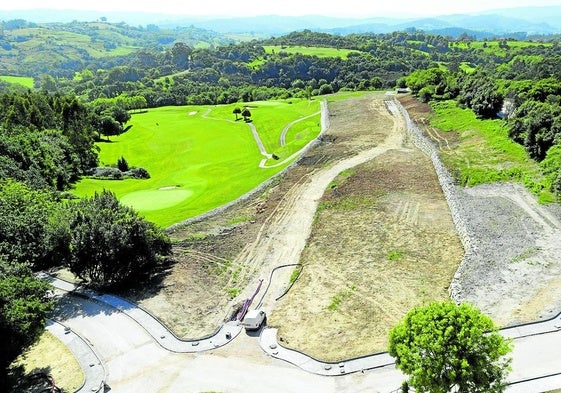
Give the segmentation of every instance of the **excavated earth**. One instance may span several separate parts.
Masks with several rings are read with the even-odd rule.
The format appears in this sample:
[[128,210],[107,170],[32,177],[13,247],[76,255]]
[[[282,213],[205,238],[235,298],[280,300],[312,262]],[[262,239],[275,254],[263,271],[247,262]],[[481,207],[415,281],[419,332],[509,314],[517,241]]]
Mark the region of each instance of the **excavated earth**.
[[[521,186],[514,184],[492,184],[466,189],[452,185],[455,210],[450,208],[430,158],[413,145],[404,118],[389,110],[385,101],[396,97],[380,94],[329,102],[329,127],[312,148],[292,167],[248,198],[214,216],[174,228],[170,234],[174,242],[173,260],[169,267],[144,288],[128,295],[163,321],[181,338],[199,338],[215,331],[223,321],[232,318],[242,302],[254,292],[261,278],[265,282],[255,299],[268,313],[268,324],[279,328],[279,338],[283,344],[324,360],[337,360],[386,350],[388,331],[410,308],[430,301],[450,298],[475,304],[502,326],[546,318],[561,310],[561,208],[557,205],[542,206]],[[399,96],[411,117],[437,146],[453,149],[459,136],[423,127],[431,109],[408,96]],[[297,263],[302,267],[299,275],[290,267],[280,268],[270,277],[274,267]]]

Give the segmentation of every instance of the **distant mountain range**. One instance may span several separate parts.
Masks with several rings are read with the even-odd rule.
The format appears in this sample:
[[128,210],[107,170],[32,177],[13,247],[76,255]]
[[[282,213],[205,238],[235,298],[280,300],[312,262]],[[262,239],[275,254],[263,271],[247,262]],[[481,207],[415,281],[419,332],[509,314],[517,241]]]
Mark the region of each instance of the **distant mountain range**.
[[312,15],[295,17],[270,15],[266,16],[222,18],[196,17],[178,15],[173,17],[169,15],[132,12],[122,13],[103,13],[90,11],[54,10],[10,11],[0,11],[0,20],[24,19],[35,23],[82,21],[92,21],[103,18],[110,22],[124,22],[133,26],[145,26],[151,24],[166,28],[172,28],[182,26],[192,26],[225,34],[235,34],[252,33],[257,35],[276,36],[305,29],[344,35],[352,33],[385,33],[396,31],[415,29],[433,33],[455,36],[465,33],[475,36],[480,39],[496,36],[513,36],[520,38],[530,35],[538,35],[561,34],[561,6],[549,6],[547,7],[527,7],[502,9],[472,14],[464,14],[444,15],[417,19],[395,18],[374,18],[362,19],[340,18]]

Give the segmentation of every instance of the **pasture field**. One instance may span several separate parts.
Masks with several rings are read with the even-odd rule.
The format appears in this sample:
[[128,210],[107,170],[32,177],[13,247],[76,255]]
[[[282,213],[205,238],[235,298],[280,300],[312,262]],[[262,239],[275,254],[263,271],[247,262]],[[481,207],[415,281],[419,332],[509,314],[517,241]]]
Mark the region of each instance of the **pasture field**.
[[442,151],[441,156],[447,167],[451,168],[455,176],[461,184],[472,186],[484,183],[503,181],[519,181],[538,194],[541,201],[551,201],[553,197],[550,193],[538,165],[528,157],[523,147],[508,137],[508,131],[502,120],[481,120],[476,118],[472,111],[460,108],[455,102],[447,101],[433,104],[434,114],[431,120],[429,131],[434,133],[438,129],[446,132],[440,134]]
[[332,57],[341,58],[345,61],[350,53],[360,53],[360,51],[347,49],[340,49],[328,47],[317,47],[295,46],[289,46],[285,47],[281,46],[262,46],[268,54],[274,53],[278,53],[282,52],[290,54],[295,54],[299,53],[303,55],[322,57]]
[[[246,104],[252,113],[251,118],[269,158],[262,154],[249,125],[242,120],[236,121],[233,109],[244,105],[163,107],[132,115],[130,131],[117,137],[112,137],[110,142],[100,142],[100,166],[114,166],[120,157],[124,157],[130,166],[146,168],[151,175],[150,179],[103,180],[87,178],[78,183],[73,191],[77,196],[89,196],[104,189],[112,190],[124,204],[131,206],[148,219],[163,227],[185,220],[227,203],[246,193],[280,171],[294,161],[296,153],[320,133],[320,101],[293,100],[286,101],[257,102]],[[286,143],[281,147],[280,136],[286,127]],[[279,160],[270,158],[274,153]]]
[[32,77],[14,76],[0,75],[0,80],[8,83],[21,85],[22,86],[26,88],[32,89],[34,86],[34,80]]

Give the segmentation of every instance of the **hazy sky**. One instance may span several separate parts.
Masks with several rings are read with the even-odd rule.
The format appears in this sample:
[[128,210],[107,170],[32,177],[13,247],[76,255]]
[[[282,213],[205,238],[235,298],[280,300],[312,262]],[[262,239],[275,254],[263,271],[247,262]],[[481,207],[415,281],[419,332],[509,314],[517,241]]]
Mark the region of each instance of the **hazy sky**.
[[89,0],[85,1],[75,0],[23,0],[11,1],[7,0],[0,3],[0,10],[24,10],[36,8],[43,8],[92,10],[101,12],[118,11],[135,11],[181,15],[249,16],[256,15],[320,15],[348,17],[405,16],[422,16],[472,12],[492,9],[531,6],[561,5],[560,0],[475,0],[469,1],[447,0],[345,0],[341,1],[325,0],[176,0],[157,0],[153,1],[137,0]]

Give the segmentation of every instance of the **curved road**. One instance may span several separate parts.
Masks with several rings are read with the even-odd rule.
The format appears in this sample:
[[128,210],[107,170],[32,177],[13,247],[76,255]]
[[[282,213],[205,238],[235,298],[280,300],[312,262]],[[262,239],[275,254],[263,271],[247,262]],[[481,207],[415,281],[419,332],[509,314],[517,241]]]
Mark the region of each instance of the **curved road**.
[[[68,341],[75,340],[82,348],[78,358],[90,356],[90,360],[80,362],[88,378],[82,391],[93,391],[100,386],[99,375],[107,370],[106,383],[114,392],[172,392],[217,390],[238,392],[279,391],[358,392],[362,391],[391,392],[399,387],[405,376],[395,368],[392,358],[386,353],[378,354],[332,364],[321,362],[298,352],[283,348],[276,341],[276,329],[265,328],[260,335],[243,332],[227,346],[199,353],[175,353],[167,349],[129,314],[102,301],[89,299],[84,296],[62,297],[55,316],[76,332],[86,338],[90,348],[99,354],[102,364],[84,350],[84,343],[81,339],[67,335],[68,339],[62,341],[75,351],[75,346]],[[561,366],[557,349],[561,347],[561,314],[554,318],[543,322],[512,327],[501,330],[504,337],[514,338],[513,370],[510,374],[508,392],[539,392],[561,387]],[[54,325],[59,331],[57,336],[61,337],[60,325],[50,323],[49,331]],[[275,362],[274,357],[285,362]]]
[[312,114],[295,120],[286,125],[283,129],[281,133],[279,142],[281,147],[285,145],[286,143],[286,135],[291,127],[295,124],[299,122],[307,119],[322,113],[322,110]]

